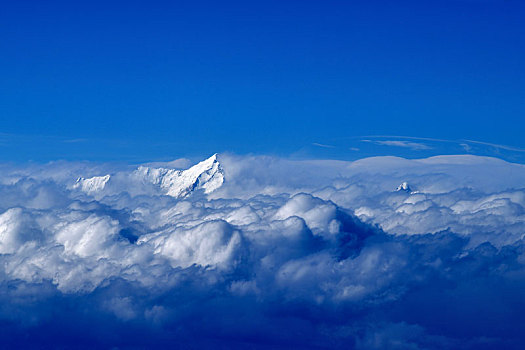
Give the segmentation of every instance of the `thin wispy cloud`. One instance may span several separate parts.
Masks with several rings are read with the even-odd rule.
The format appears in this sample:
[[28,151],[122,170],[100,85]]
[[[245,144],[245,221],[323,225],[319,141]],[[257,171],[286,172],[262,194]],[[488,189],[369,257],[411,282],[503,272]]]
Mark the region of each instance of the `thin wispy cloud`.
[[472,148],[469,144],[465,143],[460,143],[460,145],[465,151],[465,152],[469,153],[472,152]]
[[412,150],[428,150],[433,148],[423,143],[419,143],[415,142],[400,140],[361,140],[364,142],[368,142],[373,143],[378,145],[396,147],[408,148]]
[[334,146],[326,144],[316,143],[315,143],[316,142],[312,143],[312,145],[323,148],[337,148]]
[[496,144],[487,142],[470,140],[465,140],[463,141],[468,142],[474,144],[488,146],[493,147],[499,149],[515,152],[525,152],[525,149],[509,146],[508,145]]
[[83,138],[78,138],[74,139],[65,139],[61,142],[66,143],[80,143],[89,142],[89,139]]
[[375,138],[384,139],[391,139],[412,140],[426,141],[435,142],[452,143],[456,143],[458,142],[453,140],[447,139],[436,138],[424,137],[413,136],[393,135],[367,135],[363,136],[355,137],[356,138],[377,139]]

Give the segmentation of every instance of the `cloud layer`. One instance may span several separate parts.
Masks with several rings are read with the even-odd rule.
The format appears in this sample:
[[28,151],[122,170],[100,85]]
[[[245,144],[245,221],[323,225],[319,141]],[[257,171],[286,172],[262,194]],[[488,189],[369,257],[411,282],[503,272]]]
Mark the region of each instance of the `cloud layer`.
[[[220,155],[220,184],[214,172],[219,166],[212,162],[184,186],[184,196],[172,195],[147,177],[137,175],[137,168],[106,164],[62,163],[24,167],[2,166],[0,182],[1,340],[4,346],[84,347],[239,348],[352,348],[361,349],[522,348],[525,304],[522,296],[525,291],[525,166],[492,158],[468,156],[445,156],[414,160],[391,157],[368,158],[353,162],[329,161],[294,161],[271,157],[245,157]],[[83,186],[94,177],[104,180],[104,186]],[[405,181],[411,190],[395,191]],[[154,168],[170,169],[170,164],[156,164]]]

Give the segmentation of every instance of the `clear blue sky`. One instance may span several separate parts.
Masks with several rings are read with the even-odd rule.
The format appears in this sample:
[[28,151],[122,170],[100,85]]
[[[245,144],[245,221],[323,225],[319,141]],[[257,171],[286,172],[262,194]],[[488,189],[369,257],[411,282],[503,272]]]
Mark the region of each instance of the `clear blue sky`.
[[399,135],[453,140],[468,139],[525,148],[525,6],[522,1],[442,0],[438,1],[169,1],[3,1],[0,11],[0,156],[2,160],[99,159],[145,160],[207,154],[220,151],[291,154],[311,143],[329,144],[334,140],[372,135]]

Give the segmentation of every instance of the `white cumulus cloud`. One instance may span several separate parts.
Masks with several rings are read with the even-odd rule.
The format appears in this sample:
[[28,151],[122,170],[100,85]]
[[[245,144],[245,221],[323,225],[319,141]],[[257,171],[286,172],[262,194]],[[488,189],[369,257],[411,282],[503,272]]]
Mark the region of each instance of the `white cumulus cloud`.
[[[188,161],[137,166],[65,162],[23,166],[4,165],[0,180],[0,294],[4,344],[9,347],[17,336],[28,334],[21,346],[32,347],[31,338],[52,346],[70,347],[81,342],[95,347],[166,347],[193,344],[195,348],[378,348],[396,346],[400,348],[486,347],[497,346],[516,348],[524,341],[520,325],[525,318],[508,310],[525,310],[520,292],[525,286],[525,166],[492,158],[471,156],[444,156],[412,160],[394,157],[374,157],[351,162],[322,160],[295,161],[276,157],[221,154],[191,167]],[[70,334],[55,344],[54,329],[60,329]],[[188,170],[178,168],[183,162]]]

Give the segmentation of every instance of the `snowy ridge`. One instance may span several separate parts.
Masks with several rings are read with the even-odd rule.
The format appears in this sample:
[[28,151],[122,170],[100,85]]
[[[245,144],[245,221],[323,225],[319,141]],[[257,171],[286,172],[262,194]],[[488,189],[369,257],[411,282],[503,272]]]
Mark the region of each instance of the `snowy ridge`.
[[[129,190],[139,188],[144,185],[149,186],[153,185],[160,193],[177,198],[184,198],[198,190],[202,190],[207,194],[217,190],[224,182],[224,172],[217,158],[217,153],[209,158],[185,170],[140,166],[133,172],[123,172],[117,173],[115,177],[111,177],[111,175],[99,176],[88,178],[79,177],[76,182],[72,187],[90,195],[103,193],[107,194],[116,188]],[[111,178],[112,189],[108,189],[106,185]]]
[[224,172],[217,158],[217,154],[216,154],[186,170],[180,170],[161,168],[153,168],[141,166],[135,171],[135,175],[144,181],[159,186],[162,191],[167,195],[178,198],[186,197],[198,189],[203,189],[205,194],[211,193],[220,187],[224,182]]
[[79,189],[84,192],[90,194],[96,193],[102,191],[105,187],[110,178],[110,175],[103,176],[96,176],[91,178],[87,178],[79,177],[76,182],[72,187],[75,189]]

